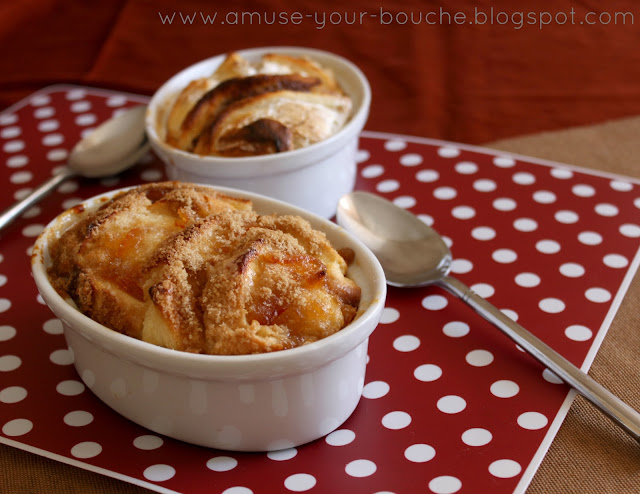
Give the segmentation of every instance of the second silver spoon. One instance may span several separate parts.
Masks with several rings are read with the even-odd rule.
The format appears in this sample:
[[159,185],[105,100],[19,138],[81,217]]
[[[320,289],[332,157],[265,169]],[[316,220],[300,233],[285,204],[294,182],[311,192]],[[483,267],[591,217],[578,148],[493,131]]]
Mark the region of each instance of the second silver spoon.
[[389,285],[402,287],[421,286],[433,284],[438,285],[462,300],[570,386],[590,401],[636,440],[640,442],[640,414],[567,360],[550,347],[458,280],[449,275],[452,258],[451,252],[439,234],[411,213],[378,196],[363,192],[354,192],[340,198],[336,216],[338,224],[356,236],[376,255],[384,270]]

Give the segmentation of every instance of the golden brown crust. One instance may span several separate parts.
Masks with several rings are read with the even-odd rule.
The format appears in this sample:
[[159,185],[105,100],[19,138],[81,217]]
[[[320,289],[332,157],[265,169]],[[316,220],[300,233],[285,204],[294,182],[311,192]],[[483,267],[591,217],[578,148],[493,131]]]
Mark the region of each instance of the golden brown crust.
[[[351,101],[339,86],[332,72],[308,58],[277,54],[265,54],[260,61],[253,65],[236,53],[231,53],[211,77],[200,79],[189,84],[178,94],[169,113],[166,125],[166,142],[174,147],[203,155],[226,156],[246,156],[281,152],[306,146],[326,138],[339,130],[345,123],[351,111]],[[265,139],[264,132],[255,132],[255,122],[264,119],[277,122],[292,136],[287,146],[278,146],[278,139]],[[282,136],[285,132],[279,129],[277,136]]]
[[318,340],[341,329],[355,317],[360,297],[360,288],[346,276],[347,264],[321,232],[313,230],[304,219],[294,216],[261,216],[252,211],[247,201],[230,198],[204,187],[170,182],[142,186],[119,195],[94,212],[78,212],[80,219],[49,246],[52,260],[49,276],[55,288],[72,298],[80,310],[97,321],[122,333],[170,348],[192,352],[218,354],[246,354],[286,349]]

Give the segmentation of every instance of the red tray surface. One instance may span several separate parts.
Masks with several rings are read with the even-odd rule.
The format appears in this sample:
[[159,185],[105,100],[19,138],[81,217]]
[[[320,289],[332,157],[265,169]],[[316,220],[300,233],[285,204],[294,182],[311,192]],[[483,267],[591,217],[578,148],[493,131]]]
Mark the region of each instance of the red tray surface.
[[[272,453],[240,454],[201,448],[156,435],[122,418],[93,396],[76,373],[58,321],[40,299],[30,274],[29,253],[36,236],[56,214],[84,199],[113,188],[164,179],[162,165],[150,154],[137,166],[118,177],[97,181],[80,179],[67,182],[3,233],[0,243],[0,442],[113,476],[162,492],[249,494],[280,492],[433,493],[504,493],[524,491],[566,413],[572,398],[569,389],[461,302],[437,288],[390,289],[381,323],[371,338],[364,396],[355,412],[339,430],[306,446]],[[415,212],[447,238],[454,255],[453,273],[577,365],[588,368],[638,265],[640,240],[640,184],[633,180],[453,143],[365,132],[360,142],[357,188],[376,192]],[[123,108],[147,101],[144,97],[82,87],[56,86],[44,89],[0,114],[0,175],[5,185],[0,207],[7,207],[62,166],[73,144],[90,129]]]

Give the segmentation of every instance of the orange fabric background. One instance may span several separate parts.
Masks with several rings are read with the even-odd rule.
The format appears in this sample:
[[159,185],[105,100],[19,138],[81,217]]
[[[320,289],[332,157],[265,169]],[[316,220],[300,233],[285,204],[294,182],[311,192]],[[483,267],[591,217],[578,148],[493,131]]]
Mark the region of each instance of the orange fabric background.
[[[24,0],[0,4],[0,107],[5,107],[47,84],[69,82],[150,94],[171,74],[196,61],[230,50],[267,45],[301,45],[331,50],[357,63],[372,82],[373,102],[367,129],[478,143],[533,132],[596,122],[640,113],[640,8],[631,1],[572,1],[547,2],[531,0],[516,3],[509,1],[430,1],[408,0],[402,4],[359,0],[347,3],[331,0],[323,2],[272,0],[256,2],[239,1],[222,4],[191,0],[128,0],[93,2],[65,0]],[[300,25],[220,25],[205,25],[200,15],[218,15],[218,21],[229,11],[241,11],[330,16],[367,12],[361,25],[328,24],[321,30],[306,16]],[[378,16],[381,8],[392,15],[433,13],[429,20],[438,20],[442,6],[444,25],[381,24]],[[537,25],[497,24],[508,16],[517,22],[517,12],[539,16],[541,10],[568,22],[563,25]],[[587,12],[603,13],[605,20],[616,11],[632,12],[634,16],[604,25],[579,24]],[[494,24],[470,25],[475,9],[489,15],[493,6]],[[455,12],[464,12],[468,19],[459,26],[452,22]],[[162,23],[159,16],[175,13],[173,24]],[[192,23],[180,21],[180,13],[195,17]]]

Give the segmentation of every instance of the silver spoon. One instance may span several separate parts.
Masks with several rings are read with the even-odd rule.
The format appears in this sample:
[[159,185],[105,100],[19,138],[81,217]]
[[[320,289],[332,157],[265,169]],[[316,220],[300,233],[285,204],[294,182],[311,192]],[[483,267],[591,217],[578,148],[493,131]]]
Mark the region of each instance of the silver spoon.
[[378,196],[363,192],[353,192],[342,197],[339,202],[336,216],[338,224],[359,238],[376,255],[384,270],[389,285],[403,287],[437,285],[458,297],[509,337],[517,344],[597,407],[636,440],[640,442],[640,414],[591,378],[555,351],[458,280],[449,275],[452,258],[451,252],[439,234],[411,213]]
[[145,134],[144,125],[146,106],[139,106],[124,112],[102,124],[75,145],[70,154],[65,168],[38,187],[26,197],[13,205],[0,214],[0,231],[8,225],[31,206],[38,202],[66,180],[76,176],[92,178],[109,176],[117,174],[136,163],[149,148],[149,144]]

